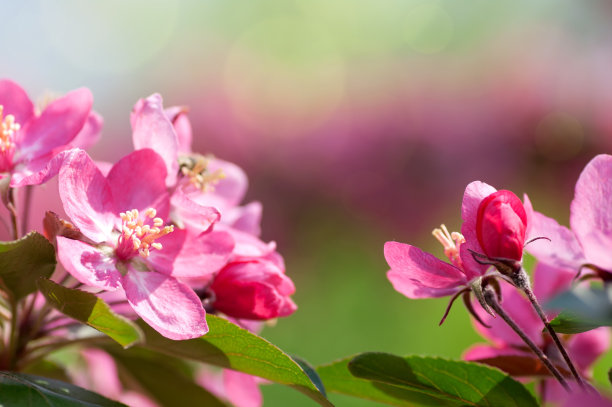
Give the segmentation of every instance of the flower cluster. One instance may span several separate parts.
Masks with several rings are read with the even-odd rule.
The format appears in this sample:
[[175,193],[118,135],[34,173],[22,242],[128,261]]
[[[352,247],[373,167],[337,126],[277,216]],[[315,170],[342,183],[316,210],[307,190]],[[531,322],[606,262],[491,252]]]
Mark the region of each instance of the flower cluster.
[[[567,390],[579,388],[589,393],[590,365],[610,347],[610,334],[607,328],[594,329],[571,336],[557,336],[549,321],[557,314],[543,311],[538,300],[546,301],[570,288],[573,282],[587,285],[583,280],[597,278],[607,284],[612,278],[611,250],[612,246],[612,155],[599,155],[588,164],[578,179],[571,208],[571,230],[535,210],[526,194],[523,203],[512,191],[498,190],[480,181],[470,183],[465,190],[461,212],[463,222],[460,233],[449,233],[445,226],[432,233],[442,243],[448,264],[411,245],[394,242],[385,243],[385,256],[390,267],[388,277],[396,290],[410,298],[453,296],[451,302],[462,293],[468,309],[474,318],[476,328],[492,345],[476,345],[465,353],[464,358],[498,367],[517,377],[531,376],[541,379],[539,390],[544,400],[558,402],[566,400]],[[534,275],[535,283],[533,290],[522,263],[525,249],[537,259]],[[473,295],[481,306],[472,302],[469,295]]]

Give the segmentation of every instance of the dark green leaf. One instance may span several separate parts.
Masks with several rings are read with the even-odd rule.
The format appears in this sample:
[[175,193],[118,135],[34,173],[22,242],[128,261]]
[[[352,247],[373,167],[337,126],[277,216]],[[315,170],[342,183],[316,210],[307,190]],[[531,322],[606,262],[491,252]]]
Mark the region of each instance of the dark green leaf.
[[323,395],[327,397],[324,385],[316,371],[308,362],[301,358],[295,355],[291,355],[291,357],[302,369],[308,376],[312,382]]
[[196,384],[191,374],[191,370],[184,361],[142,349],[132,348],[128,350],[116,349],[110,352],[117,363],[121,373],[129,375],[130,380],[126,380],[129,384],[135,381],[153,398],[163,406],[171,407],[176,406],[187,407],[191,406],[196,407],[204,406],[211,407],[226,407],[227,405],[202,387]]
[[136,324],[124,317],[113,312],[105,302],[93,294],[76,289],[72,289],[59,285],[48,279],[40,278],[38,282],[39,289],[44,295],[50,304],[55,308],[66,315],[84,323],[109,336],[123,346],[128,347],[142,340],[142,333]]
[[299,365],[278,348],[264,339],[221,318],[213,315],[207,315],[209,332],[200,338],[182,341],[173,341],[162,336],[142,321],[138,322],[145,335],[144,347],[166,354],[194,360],[255,375],[272,381],[290,386],[302,392],[324,406],[332,405],[319,391]]
[[588,318],[578,316],[567,311],[563,311],[549,323],[557,333],[572,334],[581,333],[603,326],[609,326],[611,323],[604,320],[599,320],[599,321]]
[[8,292],[12,297],[14,301],[18,301],[22,298],[36,290],[36,280],[40,277],[50,277],[54,270],[56,265],[55,251],[53,245],[43,236],[36,232],[31,232],[21,239],[9,242],[0,242],[0,283]]
[[64,368],[52,361],[44,359],[39,361],[34,364],[28,365],[23,372],[24,373],[50,378],[63,381],[68,381],[70,380]]
[[0,389],[1,399],[0,403],[5,406],[44,407],[42,406],[57,407],[79,407],[83,406],[118,407],[126,407],[125,405],[109,399],[71,384],[52,379],[22,373],[8,372],[0,372]]
[[430,398],[439,399],[438,405],[461,406],[524,407],[538,405],[529,391],[520,383],[498,370],[479,364],[460,361],[454,361],[437,358],[410,356],[406,358],[384,353],[365,353],[359,355],[349,362],[349,371],[356,377],[372,381],[374,385],[381,383],[386,385],[400,388],[407,391],[428,397],[427,403]]
[[611,384],[612,384],[612,368],[608,370],[608,379]]

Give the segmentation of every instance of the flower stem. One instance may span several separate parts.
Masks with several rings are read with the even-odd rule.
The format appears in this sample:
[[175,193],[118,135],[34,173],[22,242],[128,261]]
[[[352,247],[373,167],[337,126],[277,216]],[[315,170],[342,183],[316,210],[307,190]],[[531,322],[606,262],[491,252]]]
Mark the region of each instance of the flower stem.
[[566,381],[557,368],[553,365],[549,359],[542,351],[523,331],[503,309],[497,300],[495,291],[491,287],[487,286],[484,290],[484,297],[487,304],[511,327],[543,363],[563,387],[566,391],[570,392],[570,389]]
[[530,287],[522,287],[523,290],[542,321],[553,340],[556,346],[563,357],[573,376],[582,389],[584,389],[585,385],[583,380],[577,371],[568,354],[550,323],[538,301]]

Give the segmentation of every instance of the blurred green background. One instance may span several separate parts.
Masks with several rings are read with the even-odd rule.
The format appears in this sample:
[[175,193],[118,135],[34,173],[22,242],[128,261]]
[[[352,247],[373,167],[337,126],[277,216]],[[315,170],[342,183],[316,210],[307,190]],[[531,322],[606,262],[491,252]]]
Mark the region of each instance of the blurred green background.
[[[406,242],[443,256],[430,231],[444,222],[452,231],[460,228],[459,208],[464,187],[477,178],[495,186],[529,194],[537,209],[567,223],[573,186],[582,167],[597,153],[610,152],[612,125],[612,41],[612,6],[604,0],[482,1],[377,0],[145,1],[88,1],[76,0],[2,2],[0,75],[18,81],[34,98],[86,85],[95,95],[95,109],[106,119],[102,141],[90,151],[96,159],[113,161],[132,150],[128,115],[136,99],[160,91],[166,106],[189,105],[197,150],[236,162],[246,170],[252,183],[247,198],[264,203],[263,239],[276,241],[287,262],[287,274],[296,282],[298,311],[262,333],[286,352],[297,354],[317,365],[363,351],[437,355],[459,358],[463,350],[478,339],[463,308],[458,303],[443,326],[437,327],[447,300],[410,301],[394,291],[387,280],[382,248],[386,240]],[[313,405],[310,401],[293,390],[271,385],[264,388],[266,406]],[[332,395],[338,405],[364,406],[370,403]],[[612,359],[608,356],[596,372],[602,383]]]

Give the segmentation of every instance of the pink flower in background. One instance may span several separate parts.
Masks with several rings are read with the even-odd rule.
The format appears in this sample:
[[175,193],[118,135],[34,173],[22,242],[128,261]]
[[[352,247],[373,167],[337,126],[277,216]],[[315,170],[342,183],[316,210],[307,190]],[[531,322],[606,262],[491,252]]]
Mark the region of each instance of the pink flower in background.
[[543,240],[536,241],[527,246],[527,250],[537,258],[542,261],[577,271],[584,265],[592,265],[606,274],[612,273],[612,258],[610,254],[612,250],[612,156],[601,154],[592,159],[583,170],[576,184],[574,198],[571,204],[570,220],[571,230],[558,224],[556,221],[533,210],[530,204],[526,202],[527,213],[533,226],[531,232],[532,237],[546,236],[551,241]]
[[172,339],[187,339],[201,336],[207,332],[205,313],[200,300],[193,290],[178,279],[198,277],[215,272],[225,264],[234,244],[225,232],[211,232],[193,236],[184,230],[168,226],[169,199],[165,184],[166,168],[161,158],[151,150],[146,149],[131,153],[116,163],[105,177],[85,152],[76,149],[62,167],[59,176],[60,196],[67,214],[89,242],[57,236],[58,258],[67,271],[83,284],[107,290],[124,289],[127,300],[136,313],[161,334]]
[[11,176],[11,187],[40,184],[56,174],[62,160],[51,161],[55,156],[62,151],[76,145],[87,147],[97,139],[101,125],[101,118],[91,111],[93,100],[90,90],[83,88],[75,90],[51,102],[41,113],[37,114],[33,104],[23,89],[11,80],[0,80],[0,177]]
[[[534,364],[539,365],[539,360],[525,345],[518,335],[500,318],[496,318],[482,311],[477,311],[480,318],[491,328],[487,329],[480,324],[474,324],[476,330],[483,336],[491,341],[491,345],[476,345],[467,350],[463,358],[467,360],[478,361],[495,365],[494,359],[501,356],[514,356],[532,359]],[[565,370],[569,371],[549,336],[542,331],[542,323],[529,302],[520,292],[506,282],[501,282],[502,295],[504,308],[530,339],[546,353],[553,363]],[[566,340],[566,348],[580,373],[585,377],[590,377],[590,368],[597,358],[607,351],[610,345],[610,333],[608,328],[604,327],[574,335]],[[570,287],[573,276],[572,270],[561,269],[541,263],[536,266],[534,290],[539,299],[546,300]],[[555,379],[546,379],[544,398],[548,401],[563,401],[568,394]],[[508,372],[517,375],[525,375],[524,372]],[[542,374],[547,374],[543,367]]]
[[449,260],[449,264],[411,245],[394,242],[386,242],[384,251],[386,260],[391,268],[387,275],[396,290],[410,298],[424,298],[439,297],[456,294],[467,289],[472,281],[484,275],[490,266],[481,264],[474,260],[473,253],[488,256],[519,257],[518,246],[522,244],[526,226],[522,217],[516,214],[518,198],[514,199],[509,191],[497,191],[489,185],[476,180],[467,186],[463,197],[461,234],[457,233],[449,234],[445,227],[434,230],[434,234],[443,245],[445,254]]
[[258,385],[266,381],[258,377],[227,369],[216,371],[204,368],[199,373],[196,380],[200,385],[222,400],[226,400],[236,407],[261,407],[263,404],[263,397]]

